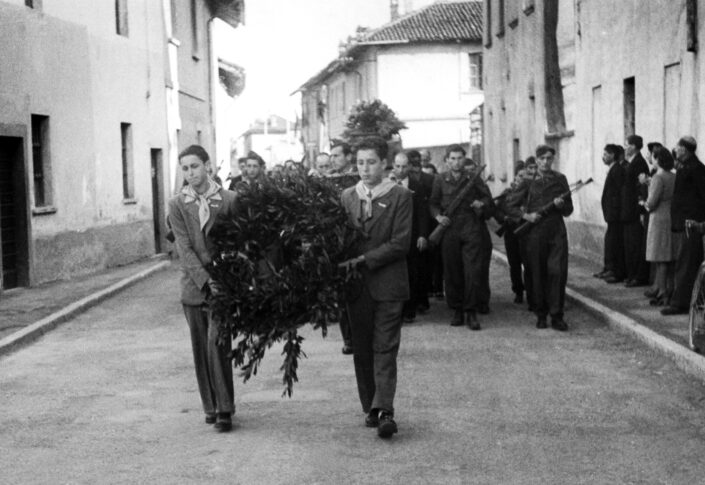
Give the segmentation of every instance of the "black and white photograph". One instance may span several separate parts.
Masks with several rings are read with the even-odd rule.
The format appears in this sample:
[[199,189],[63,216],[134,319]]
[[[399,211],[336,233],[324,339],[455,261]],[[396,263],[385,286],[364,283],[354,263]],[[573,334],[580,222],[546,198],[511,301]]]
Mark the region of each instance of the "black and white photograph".
[[705,0],[0,0],[0,484],[59,484],[459,484],[702,484],[705,467],[705,164],[700,160],[705,144]]

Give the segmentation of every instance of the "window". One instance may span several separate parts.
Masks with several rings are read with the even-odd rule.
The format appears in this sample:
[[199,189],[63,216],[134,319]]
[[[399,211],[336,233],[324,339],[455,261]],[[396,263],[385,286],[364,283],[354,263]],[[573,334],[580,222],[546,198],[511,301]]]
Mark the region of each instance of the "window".
[[635,134],[635,77],[625,78],[623,85],[624,115],[624,137],[625,137]]
[[127,0],[115,0],[116,29],[116,34],[127,37],[128,35],[128,21]]
[[485,6],[485,12],[484,33],[485,39],[484,44],[487,48],[491,47],[492,43],[492,4],[493,0],[485,0],[484,4]]
[[470,85],[471,89],[482,90],[482,78],[483,74],[482,67],[482,53],[469,53],[469,69]]
[[34,8],[34,0],[25,0],[25,6],[29,7],[30,8]]
[[197,4],[196,0],[191,0],[190,4],[191,22],[192,49],[192,57],[197,60],[200,58],[199,53],[199,38],[198,19],[198,15]]
[[121,123],[121,150],[122,172],[123,199],[129,200],[134,198],[133,158],[132,149],[132,137],[131,124],[127,123]]
[[49,117],[40,115],[31,115],[31,130],[34,188],[34,207],[43,207],[51,205],[51,190],[50,177],[51,173],[49,164],[48,141],[48,131]]

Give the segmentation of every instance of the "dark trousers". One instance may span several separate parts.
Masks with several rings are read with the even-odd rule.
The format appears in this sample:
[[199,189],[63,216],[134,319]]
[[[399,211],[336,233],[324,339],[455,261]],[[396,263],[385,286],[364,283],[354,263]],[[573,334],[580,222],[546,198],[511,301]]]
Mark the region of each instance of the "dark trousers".
[[523,294],[525,289],[522,259],[519,237],[513,233],[513,228],[508,228],[504,233],[504,244],[510,271],[511,287],[514,294]]
[[491,248],[491,241],[486,225],[470,222],[464,224],[460,220],[453,223],[458,227],[451,226],[446,232],[441,243],[444,273],[446,301],[451,309],[467,311],[476,311],[480,305],[489,301],[488,289],[483,286],[486,272],[485,264],[487,260],[487,247]]
[[352,339],[351,335],[350,322],[347,310],[345,309],[341,312],[339,324],[342,338],[345,346],[352,346]]
[[532,281],[531,296],[531,302],[535,312],[540,317],[545,317],[549,314],[554,318],[562,318],[564,311],[565,290],[567,281],[568,265],[568,246],[566,229],[562,218],[554,217],[544,220],[534,226],[526,237],[528,264]]
[[671,297],[670,304],[675,307],[682,308],[689,308],[692,291],[699,267],[703,260],[703,247],[702,236],[697,233],[691,233],[688,238],[684,232],[672,233],[674,246],[675,266],[673,293]]
[[431,291],[435,293],[444,293],[444,283],[442,251],[441,245],[436,245],[431,247],[429,252],[430,264],[430,276],[431,284],[430,282]]
[[228,354],[231,349],[231,340],[230,336],[224,338],[223,345],[218,345],[218,325],[211,317],[206,307],[187,305],[183,304],[183,308],[190,331],[196,376],[204,412],[208,414],[219,413],[231,413],[235,412],[234,399],[233,374],[232,366]]
[[403,302],[391,301],[375,301],[364,284],[362,290],[358,298],[347,303],[352,333],[354,364],[359,397],[362,405],[363,412],[368,413],[372,410],[394,411],[393,403],[397,384],[397,357],[399,349],[401,333],[401,315]]
[[490,268],[492,256],[492,242],[488,232],[488,238],[483,241],[483,250],[482,269],[480,291],[479,302],[481,306],[488,306],[490,301],[491,292],[489,279],[490,275]]
[[407,254],[408,282],[409,282],[410,298],[404,303],[403,310],[403,317],[415,317],[417,308],[421,300],[420,263],[421,265],[421,254],[416,246],[414,245]]
[[431,254],[429,249],[426,250],[419,253],[418,276],[417,280],[418,282],[418,290],[417,307],[424,307],[428,308],[430,306],[429,302],[428,295],[431,290]]
[[644,282],[648,281],[648,266],[645,259],[644,242],[645,235],[641,222],[638,220],[634,222],[627,222],[623,223],[624,244],[624,256],[626,276],[627,280],[635,280],[640,282]]
[[608,222],[604,240],[604,269],[613,272],[618,279],[622,279],[626,276],[625,263],[624,234],[624,229],[621,222]]

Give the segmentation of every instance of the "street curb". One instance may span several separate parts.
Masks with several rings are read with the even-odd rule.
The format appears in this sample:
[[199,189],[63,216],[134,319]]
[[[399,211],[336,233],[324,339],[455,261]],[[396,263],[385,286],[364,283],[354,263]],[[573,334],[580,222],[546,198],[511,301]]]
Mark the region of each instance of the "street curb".
[[[677,367],[692,376],[705,382],[705,357],[651,330],[630,317],[612,309],[568,287],[566,287],[566,297],[592,314],[605,320],[611,328],[635,338],[652,349],[661,353],[673,361]],[[506,255],[493,248],[493,258],[508,264]]]
[[34,340],[61,324],[70,320],[76,316],[126,288],[167,267],[172,263],[168,260],[164,260],[133,275],[123,279],[104,289],[81,299],[42,319],[0,340],[0,356],[5,355]]

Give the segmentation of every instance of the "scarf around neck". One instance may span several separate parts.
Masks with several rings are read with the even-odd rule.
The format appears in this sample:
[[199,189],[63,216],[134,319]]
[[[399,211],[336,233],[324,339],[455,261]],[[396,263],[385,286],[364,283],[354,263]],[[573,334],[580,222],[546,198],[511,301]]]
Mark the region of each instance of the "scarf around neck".
[[361,180],[356,184],[355,189],[357,194],[362,202],[364,202],[362,210],[365,220],[372,218],[372,202],[377,199],[387,194],[393,187],[397,185],[396,183],[388,179],[383,179],[381,183],[371,189],[365,186]]
[[215,181],[209,180],[208,188],[204,194],[198,194],[191,185],[187,185],[182,188],[181,193],[183,194],[185,203],[191,203],[195,202],[198,206],[199,221],[201,231],[205,227],[210,217],[210,211],[209,204],[210,200],[223,200],[219,192],[221,188]]

